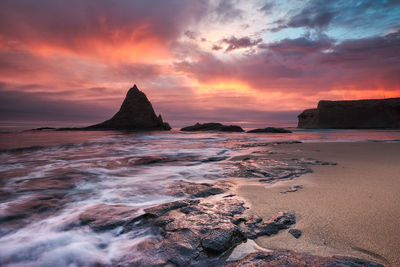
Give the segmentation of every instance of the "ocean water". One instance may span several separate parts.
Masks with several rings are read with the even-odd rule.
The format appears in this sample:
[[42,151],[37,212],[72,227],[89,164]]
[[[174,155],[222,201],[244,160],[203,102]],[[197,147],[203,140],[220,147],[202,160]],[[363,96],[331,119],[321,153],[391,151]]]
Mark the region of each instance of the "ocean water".
[[139,214],[145,208],[182,198],[171,193],[175,184],[180,181],[195,182],[212,182],[232,175],[237,169],[236,163],[230,159],[235,156],[247,154],[257,150],[269,151],[269,143],[298,141],[308,142],[400,142],[400,131],[378,130],[300,130],[294,129],[292,134],[205,133],[187,133],[174,130],[167,132],[142,132],[144,133],[65,131],[9,131],[0,133],[0,265],[17,266],[83,266],[97,263],[104,264],[111,264],[127,253],[131,253],[134,246],[150,234],[145,231],[132,231],[124,234],[117,228],[108,231],[96,232],[85,226],[75,226],[81,213],[100,204],[129,206]]

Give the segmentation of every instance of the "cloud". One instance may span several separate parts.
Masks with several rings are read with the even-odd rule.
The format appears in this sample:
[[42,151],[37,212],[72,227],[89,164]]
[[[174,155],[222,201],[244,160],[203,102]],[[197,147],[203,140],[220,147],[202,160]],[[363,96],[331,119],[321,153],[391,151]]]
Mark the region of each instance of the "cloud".
[[[106,116],[112,114],[113,109],[105,107],[98,103],[79,101],[73,101],[60,97],[57,100],[48,96],[49,94],[41,94],[28,92],[24,92],[24,90],[16,90],[15,85],[3,83],[0,83],[0,120],[6,121],[15,120],[48,121],[73,121],[77,123],[86,122],[95,122],[103,120],[107,118]],[[35,87],[35,85],[26,85],[29,87]],[[101,114],[107,114],[105,117]]]
[[221,46],[213,44],[215,45],[212,46],[212,50],[217,51],[221,50],[223,48]]
[[[262,0],[250,2],[239,0],[189,0],[185,1],[177,0],[119,0],[112,2],[105,0],[35,0],[1,0],[0,5],[0,100],[3,119],[23,118],[70,119],[80,118],[96,122],[111,116],[118,108],[127,90],[135,83],[144,90],[158,112],[173,125],[203,121],[217,120],[229,122],[248,121],[287,120],[301,109],[314,106],[320,98],[333,99],[396,96],[400,95],[399,67],[400,27],[396,13],[400,6],[398,1],[331,1],[311,0],[306,2],[290,1],[285,4]],[[273,33],[263,30],[262,21],[268,23],[270,18],[276,27]]]
[[147,0],[119,0],[111,2],[107,0],[92,1],[88,0],[72,0],[68,1],[56,0],[38,0],[33,2],[29,0],[14,1],[10,0],[2,0],[0,4],[0,36],[23,44],[28,47],[33,48],[41,52],[62,50],[82,54],[95,54],[98,58],[103,53],[117,53],[127,49],[133,54],[138,49],[137,56],[144,52],[157,53],[156,49],[161,50],[167,43],[176,39],[188,25],[201,19],[208,9],[208,0],[190,0],[186,1],[174,0],[167,1]]
[[378,37],[350,40],[345,41],[333,47],[331,52],[323,54],[319,60],[320,65],[329,66],[339,70],[343,70],[347,73],[338,82],[354,82],[367,88],[380,87],[385,87],[399,90],[400,86],[399,68],[400,64],[400,30],[397,31],[382,37]]
[[286,39],[263,46],[263,49],[256,54],[224,61],[215,57],[211,54],[204,54],[195,62],[180,62],[174,65],[188,75],[203,83],[212,83],[234,79],[248,85],[252,88],[262,91],[275,91],[296,93],[307,95],[335,90],[342,88],[344,90],[348,88],[361,91],[372,90],[376,88],[386,88],[390,90],[400,90],[400,79],[398,75],[400,63],[400,44],[399,33],[395,32],[382,37],[369,38],[349,40],[339,43],[330,38],[312,39],[304,37],[293,39]]
[[220,0],[215,10],[219,20],[223,22],[230,22],[234,20],[242,18],[243,12],[241,9],[235,7],[235,5],[239,1],[235,0]]
[[323,50],[328,50],[333,46],[335,41],[327,37],[314,40],[306,37],[299,37],[301,38],[289,39],[284,39],[278,42],[263,45],[260,47],[265,49],[269,52],[283,57],[291,57],[292,59],[298,56],[305,56],[307,57],[315,53],[319,53]]
[[[139,81],[144,82],[151,80],[155,80],[162,72],[163,66],[156,63],[140,63],[120,61],[121,62],[111,62],[108,64],[102,64],[74,56],[68,55],[57,55],[45,56],[34,53],[28,50],[18,50],[14,51],[4,50],[0,50],[0,81],[25,84],[27,80],[43,86],[42,90],[50,90],[54,91],[61,90],[67,90],[71,92],[77,91],[84,87],[104,87],[104,83],[108,86],[113,83],[126,83],[128,84]],[[79,98],[85,98],[85,91],[81,91]]]
[[305,7],[298,12],[293,14],[287,19],[280,19],[273,22],[278,25],[274,28],[268,29],[272,32],[277,32],[283,29],[288,28],[294,28],[305,27],[311,29],[316,29],[321,31],[327,28],[335,17],[340,13],[340,9],[335,6],[324,1],[316,0],[312,0],[307,3]]
[[338,13],[339,12],[331,11],[313,12],[310,10],[303,10],[303,11],[296,15],[291,18],[287,24],[288,27],[296,28],[299,27],[304,27],[322,29],[327,27]]
[[286,18],[281,18],[275,21],[275,27],[268,29],[272,32],[277,32],[284,29],[291,28],[298,28],[303,27],[307,29],[313,29],[320,32],[325,31],[331,27],[336,27],[336,31],[341,27],[349,29],[350,27],[353,31],[357,30],[367,32],[375,29],[387,27],[388,24],[398,24],[397,16],[400,5],[398,1],[373,0],[361,1],[352,1],[342,0],[336,1],[310,0],[303,5],[295,4],[291,10],[287,11]]
[[197,33],[193,31],[187,30],[184,32],[184,35],[188,38],[192,40],[195,40],[197,37]]
[[259,10],[260,11],[267,15],[268,15],[272,14],[272,10],[275,5],[275,3],[270,1],[266,1],[263,5]]
[[225,51],[228,52],[238,49],[255,47],[256,46],[262,42],[262,40],[261,38],[254,40],[253,40],[249,37],[245,36],[245,37],[238,38],[234,36],[231,36],[233,37],[223,39],[222,42],[228,45]]

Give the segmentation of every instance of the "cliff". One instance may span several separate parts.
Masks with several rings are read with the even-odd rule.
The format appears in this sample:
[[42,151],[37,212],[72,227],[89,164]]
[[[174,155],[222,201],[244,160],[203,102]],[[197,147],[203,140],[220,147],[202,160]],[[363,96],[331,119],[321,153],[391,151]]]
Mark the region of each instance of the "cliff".
[[308,109],[303,111],[298,117],[298,128],[344,129],[391,129],[400,128],[400,98],[391,98],[389,99],[359,100],[333,101],[326,101],[324,100],[319,102],[317,109]]

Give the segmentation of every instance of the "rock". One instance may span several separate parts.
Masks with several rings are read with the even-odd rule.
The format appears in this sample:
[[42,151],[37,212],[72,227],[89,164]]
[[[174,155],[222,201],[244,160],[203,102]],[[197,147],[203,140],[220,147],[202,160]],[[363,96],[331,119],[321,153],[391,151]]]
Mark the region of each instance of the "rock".
[[0,237],[10,232],[15,231],[22,228],[33,221],[45,218],[54,215],[57,211],[61,210],[67,201],[64,197],[65,197],[65,193],[45,193],[41,194],[37,194],[20,200],[14,201],[0,208]]
[[268,220],[264,222],[260,217],[255,217],[248,219],[244,222],[244,227],[243,231],[245,231],[248,238],[254,239],[260,236],[266,235],[270,236],[276,234],[281,230],[289,228],[291,225],[296,223],[295,214],[290,212],[279,212],[275,217]]
[[248,255],[244,258],[237,261],[229,262],[224,265],[228,267],[261,266],[277,267],[288,266],[315,266],[334,267],[338,266],[349,267],[359,267],[363,266],[368,267],[384,267],[384,265],[377,263],[365,260],[349,257],[338,256],[330,257],[312,256],[314,255],[292,253],[286,252],[257,252]]
[[33,179],[29,179],[18,181],[15,186],[15,191],[19,193],[30,191],[37,191],[60,190],[67,190],[75,188],[75,183],[80,181],[80,177],[75,176],[73,174],[57,177],[46,177]]
[[185,196],[200,198],[202,198],[223,193],[228,190],[228,186],[222,182],[214,184],[202,183],[195,183],[183,181],[178,181],[180,182],[175,183],[168,187],[167,194],[180,197]]
[[[302,113],[298,115],[298,128],[313,128],[313,125],[316,125],[317,116],[318,110],[316,109],[307,109],[302,112]],[[315,128],[317,128],[316,126]]]
[[282,128],[270,127],[266,127],[268,128],[256,129],[255,129],[247,131],[247,133],[292,133],[292,131]]
[[[134,249],[139,253],[133,253],[130,258],[128,254],[123,261],[125,265],[130,266],[158,266],[153,262],[168,263],[180,266],[188,266],[197,264],[201,265],[222,257],[222,255],[246,239],[245,233],[241,231],[240,227],[233,223],[235,217],[245,212],[244,202],[234,199],[225,199],[214,202],[201,202],[198,200],[183,200],[159,205],[151,208],[145,209],[145,214],[141,215],[148,222],[140,224],[138,218],[135,218],[134,223],[127,225],[127,229],[134,230],[138,227],[149,227],[153,229],[153,233],[159,233],[159,236],[154,235],[154,241],[145,240]],[[138,257],[138,255],[147,255],[144,257]]]
[[298,190],[303,188],[303,186],[301,185],[295,185],[297,186],[290,187],[289,190],[284,191],[280,192],[280,193],[284,194],[293,192],[297,192]]
[[386,128],[391,129],[400,128],[400,98],[392,98],[388,99],[362,100],[334,101],[319,101],[317,109],[309,109],[302,112],[298,117],[298,128],[302,128],[343,129],[381,129]]
[[240,243],[247,239],[237,226],[232,227],[221,228],[213,229],[210,234],[203,239],[201,243],[204,249],[207,251],[215,253],[221,253],[227,250],[235,245]]
[[377,267],[381,265],[353,258],[340,257],[327,258],[301,254],[271,252],[253,253],[237,261],[226,261],[234,248],[249,238],[253,239],[263,235],[272,235],[283,229],[286,229],[296,222],[294,213],[281,212],[271,219],[265,221],[260,217],[249,214],[244,206],[244,202],[234,198],[215,201],[204,198],[200,200],[181,200],[145,209],[144,214],[138,215],[135,209],[129,206],[100,204],[92,207],[80,215],[80,222],[89,226],[94,230],[102,230],[122,227],[123,229],[116,234],[128,233],[133,235],[146,236],[139,242],[134,244],[130,253],[126,253],[119,259],[114,262],[116,266],[310,266],[366,266]]
[[50,211],[54,211],[59,210],[61,205],[60,203],[64,195],[62,194],[39,194],[22,200],[18,202],[14,202],[8,205],[6,209],[0,213],[0,223],[7,222],[13,220],[26,218],[42,213]]
[[95,231],[103,231],[113,229],[119,226],[123,226],[130,222],[134,218],[137,213],[137,209],[128,206],[122,205],[117,205],[97,204],[88,209],[79,215],[79,220],[81,225],[87,225]]
[[271,183],[278,180],[289,179],[293,179],[307,173],[313,172],[309,165],[337,165],[333,162],[326,162],[309,158],[293,159],[281,158],[278,160],[274,159],[269,155],[261,154],[259,155],[254,155],[249,159],[245,161],[240,160],[240,158],[232,158],[231,160],[237,161],[237,170],[233,171],[231,175],[236,177],[240,177],[251,178],[249,177],[262,178],[258,181],[263,182]]
[[41,131],[52,130],[56,130],[56,128],[52,127],[42,127],[38,128],[32,129],[32,131]]
[[110,119],[101,123],[84,128],[86,130],[127,130],[131,131],[152,130],[170,130],[171,128],[168,123],[163,122],[161,115],[157,117],[151,104],[144,93],[139,90],[135,84],[128,92],[118,112]]
[[266,222],[260,217],[250,216],[244,206],[244,202],[234,198],[209,201],[203,198],[202,200],[182,200],[163,204],[144,210],[145,214],[136,217],[132,217],[129,223],[124,223],[122,233],[133,231],[139,232],[137,228],[144,227],[152,229],[152,239],[143,241],[134,249],[138,253],[133,253],[130,258],[129,254],[121,261],[128,266],[158,266],[153,262],[158,262],[162,265],[169,263],[180,266],[208,266],[223,265],[232,249],[249,238],[255,238],[259,236],[276,234],[279,230],[285,229],[295,222],[294,214],[281,212]]
[[214,131],[233,132],[244,132],[244,131],[240,126],[230,125],[229,126],[223,125],[219,123],[205,123],[203,124],[197,123],[194,125],[185,127],[180,130],[183,131]]
[[190,201],[192,200],[183,200],[179,201],[176,201],[163,204],[159,205],[155,207],[145,209],[146,214],[150,214],[156,217],[159,217],[172,210],[178,209],[184,207],[185,207],[191,204],[197,204],[199,203],[198,199],[196,202],[196,200]]
[[301,237],[302,233],[300,230],[296,229],[290,229],[289,232],[291,235],[297,239]]

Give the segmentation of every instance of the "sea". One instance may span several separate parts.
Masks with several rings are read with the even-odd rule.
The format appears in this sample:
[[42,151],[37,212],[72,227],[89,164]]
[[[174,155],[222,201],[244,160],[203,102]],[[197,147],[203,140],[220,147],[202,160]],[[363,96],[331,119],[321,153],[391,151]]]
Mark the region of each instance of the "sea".
[[266,134],[203,132],[182,132],[178,130],[133,133],[112,131],[35,131],[7,128],[0,131],[0,266],[89,266],[96,263],[111,264],[132,251],[131,247],[147,237],[148,233],[132,232],[122,233],[117,229],[106,231],[93,231],[90,227],[75,225],[80,214],[91,207],[101,204],[127,206],[139,212],[146,208],[183,198],[170,194],[171,186],[180,181],[213,183],[221,179],[232,176],[237,167],[231,158],[267,148],[269,144],[288,142],[400,142],[400,130],[305,130],[292,128],[293,133],[283,134]]

